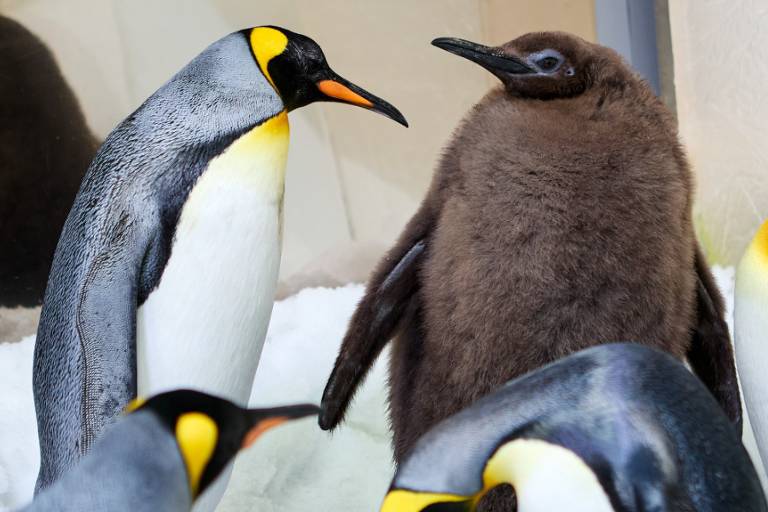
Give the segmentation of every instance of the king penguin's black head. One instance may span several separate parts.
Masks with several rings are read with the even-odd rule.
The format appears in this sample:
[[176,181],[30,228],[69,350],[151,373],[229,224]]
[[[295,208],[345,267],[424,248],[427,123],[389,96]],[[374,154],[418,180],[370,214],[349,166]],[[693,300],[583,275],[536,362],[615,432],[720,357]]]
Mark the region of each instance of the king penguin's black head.
[[346,80],[331,70],[319,45],[310,38],[273,25],[247,29],[243,32],[249,40],[252,52],[262,72],[278,92],[288,112],[316,101],[332,101],[353,104],[382,114],[405,126],[409,126],[403,116],[394,106]]
[[576,96],[601,83],[632,80],[634,75],[616,52],[608,48],[588,42],[576,36],[561,32],[537,32],[523,35],[498,47],[491,47],[456,38],[442,37],[432,41],[433,45],[479,64],[500,79],[509,93],[518,96],[539,99],[563,98]]
[[239,450],[249,447],[266,431],[287,421],[315,415],[320,411],[316,406],[307,404],[261,409],[244,409],[226,400],[193,390],[177,390],[156,395],[145,401],[138,399],[128,407],[129,412],[149,411],[156,415],[175,437],[185,464],[193,498],[198,497],[217,477]]

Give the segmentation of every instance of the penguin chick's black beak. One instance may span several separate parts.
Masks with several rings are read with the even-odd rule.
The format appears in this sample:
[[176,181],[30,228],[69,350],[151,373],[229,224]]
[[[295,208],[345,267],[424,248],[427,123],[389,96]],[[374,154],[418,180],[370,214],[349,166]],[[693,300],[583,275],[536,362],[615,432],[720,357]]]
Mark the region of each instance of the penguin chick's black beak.
[[321,79],[316,82],[317,87],[324,97],[325,101],[336,101],[356,105],[381,114],[408,128],[408,123],[404,117],[393,105],[355,85],[329,70],[328,76]]
[[242,444],[242,448],[250,447],[257,439],[267,431],[286,422],[312,416],[318,415],[320,411],[319,407],[311,404],[301,404],[299,405],[286,406],[267,409],[252,409],[248,410],[252,422],[252,426],[244,437]]
[[443,37],[432,40],[432,45],[465,58],[476,63],[495,74],[500,72],[510,74],[521,75],[532,74],[537,72],[521,59],[504,53],[500,49],[482,45],[461,39],[446,37]]

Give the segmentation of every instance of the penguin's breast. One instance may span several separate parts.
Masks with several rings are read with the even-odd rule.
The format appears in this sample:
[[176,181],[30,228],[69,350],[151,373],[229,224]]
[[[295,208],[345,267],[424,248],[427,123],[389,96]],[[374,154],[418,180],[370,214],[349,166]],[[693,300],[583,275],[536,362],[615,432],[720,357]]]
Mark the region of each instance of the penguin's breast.
[[768,386],[768,376],[765,369],[768,364],[768,354],[765,350],[768,330],[768,222],[764,222],[739,264],[736,276],[733,318],[734,336],[734,345],[738,374],[755,439],[764,465],[768,465],[768,401],[765,397],[765,391]]
[[239,138],[220,155],[213,159],[196,183],[182,208],[168,259],[157,286],[137,311],[137,347],[138,393],[143,396],[181,387],[199,389],[243,403],[247,402],[270,318],[280,262],[282,230],[282,204],[289,133],[287,114],[282,112]]
[[566,510],[574,512],[615,512],[594,471],[574,452],[562,446],[538,439],[516,439],[500,447],[488,462],[483,474],[483,480],[489,487],[504,483],[510,483],[514,487],[517,497],[518,509],[522,511],[543,512]]

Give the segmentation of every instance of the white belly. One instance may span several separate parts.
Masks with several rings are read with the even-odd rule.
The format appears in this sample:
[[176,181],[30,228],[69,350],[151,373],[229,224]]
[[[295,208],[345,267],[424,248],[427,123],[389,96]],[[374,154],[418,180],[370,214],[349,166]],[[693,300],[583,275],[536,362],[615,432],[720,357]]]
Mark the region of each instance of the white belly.
[[182,210],[170,256],[158,285],[138,311],[137,328],[138,390],[139,396],[149,396],[166,390],[184,387],[202,390],[245,404],[249,397],[271,313],[281,254],[281,210],[288,137],[287,116],[281,114],[240,138],[210,164],[196,184]]

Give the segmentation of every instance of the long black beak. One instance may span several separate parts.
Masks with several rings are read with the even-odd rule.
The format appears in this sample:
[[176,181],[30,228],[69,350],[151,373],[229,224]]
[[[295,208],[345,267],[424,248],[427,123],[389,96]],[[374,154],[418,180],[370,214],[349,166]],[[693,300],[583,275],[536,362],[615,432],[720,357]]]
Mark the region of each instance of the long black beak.
[[297,405],[282,406],[273,408],[255,409],[249,409],[250,416],[257,421],[268,418],[284,418],[287,420],[298,419],[310,416],[315,416],[319,414],[320,410],[318,406],[311,404],[299,404]]
[[501,72],[520,75],[533,73],[536,71],[519,58],[504,53],[499,49],[478,44],[458,38],[443,37],[432,40],[432,45],[465,58],[476,63],[492,72]]
[[321,94],[322,98],[328,101],[337,101],[356,105],[381,114],[408,128],[408,123],[399,110],[386,101],[368,92],[338,75],[329,69],[326,76],[316,82],[317,87]]

